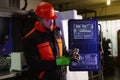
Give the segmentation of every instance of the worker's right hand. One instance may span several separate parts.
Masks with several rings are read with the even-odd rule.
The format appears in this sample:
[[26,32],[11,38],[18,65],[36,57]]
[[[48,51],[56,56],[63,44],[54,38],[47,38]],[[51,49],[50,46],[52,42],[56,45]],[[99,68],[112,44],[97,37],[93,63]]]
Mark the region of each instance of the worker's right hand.
[[68,57],[62,56],[64,57],[61,57],[57,59],[56,58],[56,62],[57,66],[69,65],[70,61],[70,58]]
[[78,62],[80,61],[80,54],[77,52],[79,52],[77,48],[74,48],[70,54],[70,57],[71,61]]

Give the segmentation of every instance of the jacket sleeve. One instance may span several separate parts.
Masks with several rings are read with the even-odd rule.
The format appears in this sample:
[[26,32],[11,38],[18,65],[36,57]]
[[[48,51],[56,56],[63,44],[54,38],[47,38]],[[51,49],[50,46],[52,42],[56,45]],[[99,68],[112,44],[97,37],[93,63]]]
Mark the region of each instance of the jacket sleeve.
[[65,42],[63,40],[63,56],[69,57],[69,52],[66,48]]
[[63,50],[63,56],[69,57],[69,52],[66,47],[65,40],[64,36],[59,32],[61,31],[62,32],[60,28],[58,26],[58,30],[62,40]]

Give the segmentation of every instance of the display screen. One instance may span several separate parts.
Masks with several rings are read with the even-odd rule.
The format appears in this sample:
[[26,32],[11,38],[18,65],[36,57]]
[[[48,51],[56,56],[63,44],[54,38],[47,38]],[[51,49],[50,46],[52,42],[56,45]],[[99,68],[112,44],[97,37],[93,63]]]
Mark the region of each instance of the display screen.
[[73,27],[73,32],[74,36],[73,34],[74,37],[72,38],[77,39],[94,39],[94,34],[95,36],[94,32],[93,34],[94,26],[93,24],[86,24],[88,25],[84,24],[74,24]]

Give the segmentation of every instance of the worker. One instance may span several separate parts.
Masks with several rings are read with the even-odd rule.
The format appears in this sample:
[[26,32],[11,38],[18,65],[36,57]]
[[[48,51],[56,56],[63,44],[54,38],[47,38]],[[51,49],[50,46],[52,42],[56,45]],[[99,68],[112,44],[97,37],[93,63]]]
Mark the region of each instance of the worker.
[[47,2],[40,2],[35,10],[35,14],[37,15],[38,21],[37,20],[34,24],[34,28],[23,37],[23,50],[27,64],[28,64],[28,76],[27,74],[28,80],[66,80],[66,66],[69,65],[70,61],[69,55],[67,50],[66,49],[64,41],[62,40],[62,36],[60,34],[60,29],[56,26],[54,25],[54,21],[57,17],[57,15],[55,14],[53,6],[49,3]]

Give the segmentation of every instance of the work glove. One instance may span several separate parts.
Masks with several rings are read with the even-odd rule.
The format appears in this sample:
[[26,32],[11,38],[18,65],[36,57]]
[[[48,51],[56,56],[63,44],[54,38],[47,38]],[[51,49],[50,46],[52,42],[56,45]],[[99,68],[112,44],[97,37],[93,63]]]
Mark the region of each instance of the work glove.
[[62,56],[64,57],[61,57],[57,59],[56,58],[56,62],[57,66],[69,65],[70,61],[70,58],[68,57]]
[[75,48],[71,51],[70,56],[71,61],[75,62],[79,62],[80,61],[80,57],[79,50],[78,48]]

